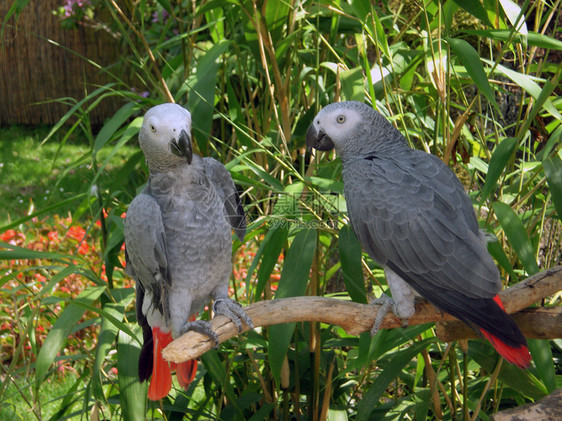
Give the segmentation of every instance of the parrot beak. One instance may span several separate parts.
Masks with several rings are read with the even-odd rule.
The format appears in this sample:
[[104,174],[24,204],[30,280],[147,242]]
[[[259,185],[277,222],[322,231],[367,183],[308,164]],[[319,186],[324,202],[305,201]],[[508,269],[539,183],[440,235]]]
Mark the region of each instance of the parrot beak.
[[193,152],[192,153],[191,139],[185,130],[181,130],[180,134],[178,138],[171,141],[171,152],[178,156],[186,158],[188,164],[191,164],[192,160],[192,156]]
[[307,147],[316,149],[322,151],[328,151],[334,149],[335,145],[329,136],[322,130],[317,130],[313,123],[307,131],[306,136],[306,141]]

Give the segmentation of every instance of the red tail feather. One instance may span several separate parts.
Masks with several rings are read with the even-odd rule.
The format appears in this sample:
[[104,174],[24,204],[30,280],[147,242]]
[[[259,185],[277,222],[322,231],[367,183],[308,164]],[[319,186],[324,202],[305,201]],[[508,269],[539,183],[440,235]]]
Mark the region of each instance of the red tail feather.
[[162,355],[162,351],[172,340],[172,336],[170,332],[164,334],[158,327],[153,327],[152,331],[154,344],[153,353],[153,369],[148,392],[148,396],[150,400],[160,400],[167,396],[171,388],[172,382],[171,370],[168,362],[163,359]]
[[[176,369],[176,376],[181,387],[186,389],[193,380],[197,370],[197,360],[192,360],[177,364],[168,362],[162,358],[162,350],[173,341],[171,332],[164,333],[157,327],[153,327],[152,331],[154,344],[153,353],[153,369],[148,392],[149,399],[154,400],[160,400],[167,396],[172,387],[172,378],[171,371]],[[195,320],[196,314],[190,316],[189,321]]]
[[180,385],[183,389],[187,389],[189,385],[195,377],[198,363],[197,360],[192,360],[181,363],[176,364],[176,377]]
[[[480,329],[482,333],[490,342],[494,347],[498,353],[510,363],[524,369],[528,368],[532,359],[527,347],[528,346],[522,345],[518,347],[513,347],[506,344],[499,339],[483,329]],[[496,295],[493,300],[499,305],[501,309],[505,311],[505,308],[498,295]]]

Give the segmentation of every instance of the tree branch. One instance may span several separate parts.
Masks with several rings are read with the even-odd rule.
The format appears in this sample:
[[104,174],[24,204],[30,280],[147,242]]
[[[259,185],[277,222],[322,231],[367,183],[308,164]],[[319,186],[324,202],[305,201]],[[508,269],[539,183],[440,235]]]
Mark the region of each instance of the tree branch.
[[[262,301],[246,306],[245,310],[252,320],[255,327],[283,323],[308,321],[321,322],[340,326],[348,333],[354,335],[370,330],[380,305],[369,305],[335,299],[310,296]],[[562,290],[562,266],[557,266],[534,275],[499,293],[508,313],[515,313],[542,299]],[[178,363],[197,358],[214,346],[209,338],[196,332],[187,332],[164,349],[163,355],[166,360]],[[432,322],[450,322],[458,320],[452,316],[441,311],[424,300],[416,304],[416,313],[409,321],[409,325],[414,325]],[[211,320],[212,329],[218,334],[220,344],[239,333],[233,323],[225,317],[217,316]],[[382,328],[402,327],[402,321],[389,311],[382,324]],[[531,317],[537,317],[537,312],[531,312]],[[250,329],[245,325],[241,333]],[[560,331],[559,320],[556,332]],[[536,333],[545,336],[548,332]],[[540,323],[534,322],[537,326],[542,324],[542,317]],[[524,314],[518,317],[526,318]],[[444,331],[449,331],[445,326]]]
[[550,394],[538,401],[530,404],[520,406],[492,414],[491,419],[494,421],[552,421],[562,419],[562,389],[557,389]]

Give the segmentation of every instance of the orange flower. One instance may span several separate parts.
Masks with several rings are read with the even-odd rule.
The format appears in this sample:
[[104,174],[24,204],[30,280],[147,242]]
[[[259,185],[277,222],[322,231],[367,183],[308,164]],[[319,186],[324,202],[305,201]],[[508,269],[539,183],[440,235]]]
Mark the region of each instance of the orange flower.
[[85,255],[88,253],[89,249],[89,247],[87,243],[86,242],[82,242],[79,247],[78,252],[83,255]]
[[71,226],[68,231],[67,235],[72,238],[78,241],[80,241],[84,238],[85,234],[85,230],[81,227],[77,226]]
[[1,239],[6,242],[12,239],[16,236],[16,232],[12,229],[9,229],[2,234]]

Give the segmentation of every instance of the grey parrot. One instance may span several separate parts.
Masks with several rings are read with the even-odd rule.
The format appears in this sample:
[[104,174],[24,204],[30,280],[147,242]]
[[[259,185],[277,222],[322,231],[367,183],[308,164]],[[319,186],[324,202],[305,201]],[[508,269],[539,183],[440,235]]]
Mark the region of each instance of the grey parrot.
[[[461,183],[450,169],[437,157],[422,151],[410,148],[402,134],[391,125],[385,117],[363,102],[351,101],[329,104],[316,115],[306,134],[307,145],[321,151],[335,150],[341,159],[345,198],[352,227],[360,243],[369,256],[383,268],[393,298],[379,299],[399,317],[405,319],[414,315],[414,297],[420,295],[439,308],[466,323],[487,338],[501,355],[512,364],[522,368],[528,367],[531,359],[525,338],[514,321],[505,311],[498,294],[501,288],[499,272],[487,250],[485,234],[480,231],[473,206]],[[385,312],[379,312],[371,333],[377,332]]]
[[196,360],[171,366],[162,358],[161,351],[172,340],[191,330],[207,335],[217,344],[218,340],[208,321],[195,320],[195,315],[212,297],[214,313],[228,316],[241,330],[243,322],[253,328],[252,322],[239,304],[228,298],[228,283],[232,268],[232,228],[239,239],[243,242],[246,227],[244,212],[230,174],[222,164],[210,157],[202,158],[191,151],[191,115],[187,110],[176,104],[166,103],[151,108],[145,115],[139,135],[139,142],[149,169],[149,179],[145,188],[131,203],[127,211],[124,228],[126,251],[126,272],[136,280],[136,310],[138,322],[142,328],[144,341],[139,360],[139,377],[142,382],[151,378],[148,395],[151,400],[163,399],[168,393],[172,385],[171,368],[175,370],[180,386],[187,387],[195,375]]

